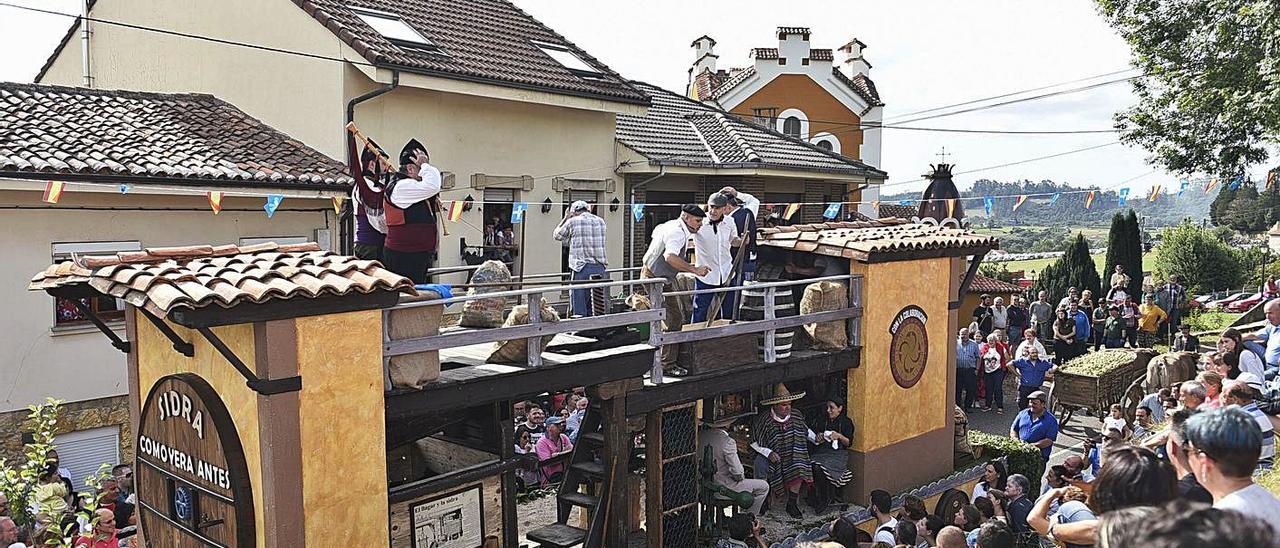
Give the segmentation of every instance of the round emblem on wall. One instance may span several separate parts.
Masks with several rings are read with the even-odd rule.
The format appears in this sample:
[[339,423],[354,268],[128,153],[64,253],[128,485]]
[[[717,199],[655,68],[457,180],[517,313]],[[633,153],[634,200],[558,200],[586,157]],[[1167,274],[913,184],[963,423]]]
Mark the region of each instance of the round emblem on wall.
[[891,336],[889,355],[890,368],[895,381],[901,388],[910,389],[922,378],[928,359],[928,339],[926,327],[927,316],[921,308],[911,304],[900,311],[891,323],[889,331]]

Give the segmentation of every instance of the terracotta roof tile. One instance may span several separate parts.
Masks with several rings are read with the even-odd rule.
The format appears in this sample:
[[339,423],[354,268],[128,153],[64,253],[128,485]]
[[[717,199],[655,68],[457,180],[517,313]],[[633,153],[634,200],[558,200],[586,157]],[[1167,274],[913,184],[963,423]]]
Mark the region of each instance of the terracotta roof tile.
[[998,240],[994,237],[978,234],[969,230],[913,222],[899,218],[885,218],[880,220],[819,223],[760,229],[759,244],[808,252],[866,260],[873,255],[920,250],[960,250],[971,251],[998,247]]
[[411,281],[384,269],[380,263],[324,252],[315,243],[281,246],[270,243],[240,248],[233,246],[192,246],[176,248],[149,248],[141,252],[120,253],[114,256],[82,257],[53,265],[32,277],[28,290],[44,290],[86,284],[103,294],[112,295],[162,316],[178,307],[199,308],[214,305],[229,307],[245,302],[262,303],[268,301],[391,290],[415,294]]
[[968,293],[1020,293],[1024,291],[1023,286],[984,276],[976,273],[968,289]]
[[341,187],[352,183],[345,166],[253,118],[228,103],[208,95],[153,93],[0,82],[0,172],[126,176],[143,185],[150,178],[179,178],[250,186],[326,188]]
[[[700,95],[701,99],[718,100],[730,91],[749,79],[757,73],[754,67],[731,69],[727,77],[714,78],[707,84],[710,89],[706,95]],[[871,106],[884,106],[873,81],[866,74],[860,74],[854,77],[847,76],[838,68],[832,68],[833,76],[856,93]],[[760,50],[767,50],[771,48],[754,48],[753,57],[765,59],[776,59],[778,55],[775,48],[769,58],[770,52],[764,51],[765,57],[760,57]],[[825,60],[821,56],[826,56],[829,60],[831,55],[830,50],[810,50],[814,60]],[[827,54],[814,53],[823,51]]]

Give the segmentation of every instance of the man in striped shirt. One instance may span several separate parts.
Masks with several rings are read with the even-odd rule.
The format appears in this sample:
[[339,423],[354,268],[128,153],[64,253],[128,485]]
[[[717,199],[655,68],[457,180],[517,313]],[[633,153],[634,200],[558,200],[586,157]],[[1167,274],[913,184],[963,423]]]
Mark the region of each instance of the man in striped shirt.
[[[607,263],[605,251],[606,233],[606,223],[599,217],[591,213],[589,204],[581,199],[572,203],[565,216],[553,232],[553,236],[558,242],[569,238],[569,267],[573,272],[572,280],[590,280],[594,274],[603,279],[607,277],[605,273]],[[571,290],[571,315],[584,316],[593,316],[589,290]]]
[[1239,375],[1237,379],[1224,381],[1222,399],[1223,405],[1236,405],[1251,415],[1260,427],[1262,435],[1262,444],[1259,459],[1259,466],[1264,469],[1270,469],[1273,465],[1276,446],[1274,428],[1268,417],[1260,410],[1255,401],[1260,394],[1263,382],[1253,373],[1244,372]]

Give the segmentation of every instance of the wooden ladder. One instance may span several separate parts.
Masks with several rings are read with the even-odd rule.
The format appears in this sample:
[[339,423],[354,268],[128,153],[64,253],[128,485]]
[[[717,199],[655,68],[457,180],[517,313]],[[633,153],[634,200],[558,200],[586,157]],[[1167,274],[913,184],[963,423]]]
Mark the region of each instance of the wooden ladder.
[[[592,398],[579,426],[578,435],[557,493],[557,522],[530,531],[526,536],[543,548],[567,548],[580,545],[591,547],[599,546],[603,541],[605,526],[604,520],[605,512],[600,511],[601,501],[609,491],[609,481],[606,464],[605,437],[601,427],[601,412],[599,399]],[[588,517],[588,529],[583,529],[567,523],[574,507],[581,507]]]

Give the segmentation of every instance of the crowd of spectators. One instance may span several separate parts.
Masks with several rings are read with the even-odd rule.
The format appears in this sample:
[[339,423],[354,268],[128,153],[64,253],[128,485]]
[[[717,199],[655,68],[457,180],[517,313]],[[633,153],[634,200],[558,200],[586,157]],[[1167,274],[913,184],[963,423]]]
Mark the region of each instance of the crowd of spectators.
[[536,400],[525,400],[515,403],[513,409],[515,454],[535,454],[538,464],[516,470],[521,490],[544,486],[558,482],[562,479],[566,456],[571,454],[580,432],[580,427],[590,403],[582,386],[567,392],[548,394]]
[[[45,470],[30,494],[30,506],[15,519],[15,509],[4,495],[0,493],[0,547],[17,548],[61,546],[76,548],[136,548],[140,546],[136,541],[137,517],[132,468],[124,463],[113,467],[108,474],[98,478],[98,487],[92,492],[75,492],[70,471],[61,465],[56,451],[49,451]],[[18,521],[27,522],[20,527]]]

